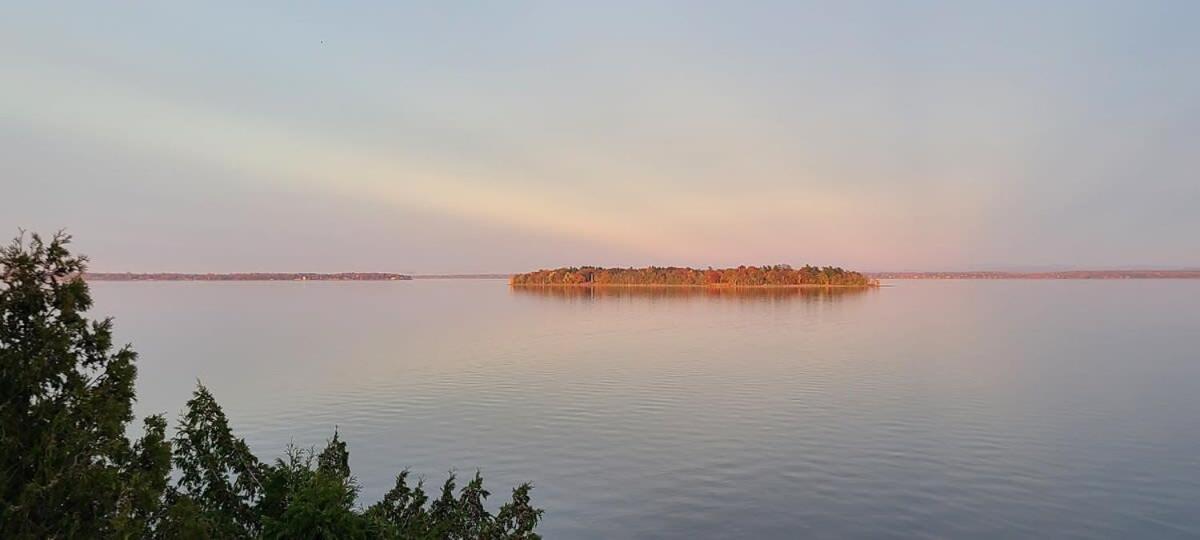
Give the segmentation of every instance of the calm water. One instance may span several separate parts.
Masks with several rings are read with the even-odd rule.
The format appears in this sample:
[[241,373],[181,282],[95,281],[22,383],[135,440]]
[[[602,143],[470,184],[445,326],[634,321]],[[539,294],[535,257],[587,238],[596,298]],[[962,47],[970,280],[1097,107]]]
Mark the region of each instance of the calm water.
[[277,457],[289,442],[320,446],[337,425],[350,444],[353,466],[369,503],[390,487],[394,473],[406,466],[438,485],[448,469],[483,472],[496,500],[521,480],[535,482],[535,501],[548,511],[541,531],[549,538],[1037,537],[1200,537],[1200,281],[897,281],[880,290],[835,295],[768,292],[747,295],[625,290],[599,295],[545,291],[512,291],[505,282],[480,280],[371,283],[95,283],[96,312],[115,315],[119,337],[141,352],[138,413],[179,412],[197,377],[209,386],[259,456]]

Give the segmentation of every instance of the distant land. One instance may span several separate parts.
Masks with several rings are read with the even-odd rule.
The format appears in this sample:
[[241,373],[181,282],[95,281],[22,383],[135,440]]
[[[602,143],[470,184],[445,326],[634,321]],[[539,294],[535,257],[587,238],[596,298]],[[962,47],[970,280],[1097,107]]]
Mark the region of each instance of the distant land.
[[877,281],[860,273],[829,266],[824,267],[806,266],[797,269],[785,264],[765,266],[740,266],[735,268],[713,269],[699,269],[683,267],[609,268],[587,266],[540,270],[533,272],[513,275],[509,283],[514,286],[598,286],[635,287],[640,286],[729,287],[733,288],[750,287],[870,287],[879,286]]
[[148,273],[95,273],[89,272],[83,275],[85,280],[96,281],[388,281],[411,280],[412,276],[403,274],[370,272],[320,273]]
[[866,273],[871,277],[877,279],[1200,279],[1200,269],[1189,269],[1187,270],[1080,270],[1024,272],[990,271],[934,272],[882,272]]
[[414,279],[508,279],[513,275],[508,273],[480,273],[478,274],[415,274],[411,276]]

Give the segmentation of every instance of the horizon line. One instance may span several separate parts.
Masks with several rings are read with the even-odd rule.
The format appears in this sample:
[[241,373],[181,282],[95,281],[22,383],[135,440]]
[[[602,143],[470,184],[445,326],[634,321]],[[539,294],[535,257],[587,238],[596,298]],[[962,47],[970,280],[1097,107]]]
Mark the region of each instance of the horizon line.
[[[86,271],[83,275],[97,281],[119,281],[123,280],[162,281],[195,278],[239,276],[269,278],[298,277],[300,281],[307,277],[345,277],[349,280],[374,281],[413,279],[502,279],[526,272],[436,272],[422,273],[367,271],[316,272],[302,271],[162,272],[104,272]],[[856,271],[866,276],[887,279],[895,279],[929,277],[963,278],[1080,277],[1096,279],[1103,278],[1200,278],[1200,267],[1109,267],[1105,268],[1068,268],[1025,270],[978,269],[972,270],[912,270]]]

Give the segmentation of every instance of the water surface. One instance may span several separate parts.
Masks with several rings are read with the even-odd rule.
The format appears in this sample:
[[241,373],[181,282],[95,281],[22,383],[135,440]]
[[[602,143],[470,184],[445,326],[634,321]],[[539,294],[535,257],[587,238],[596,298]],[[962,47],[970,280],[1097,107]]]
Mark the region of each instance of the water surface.
[[118,336],[141,352],[137,413],[178,413],[198,378],[208,385],[254,450],[263,458],[278,456],[287,444],[321,445],[337,426],[348,442],[365,503],[376,500],[405,466],[438,485],[451,468],[468,475],[481,468],[496,504],[519,481],[535,482],[534,500],[548,512],[541,531],[549,538],[1040,537],[1197,537],[1200,526],[1200,281],[895,281],[878,290],[844,292],[759,290],[743,294],[677,290],[512,290],[501,280],[407,282],[95,283],[96,311],[116,316]]

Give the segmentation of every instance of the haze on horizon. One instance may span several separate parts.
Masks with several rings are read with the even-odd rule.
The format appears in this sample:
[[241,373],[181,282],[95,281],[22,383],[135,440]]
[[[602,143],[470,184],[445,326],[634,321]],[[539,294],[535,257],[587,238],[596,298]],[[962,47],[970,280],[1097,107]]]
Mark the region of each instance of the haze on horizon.
[[643,266],[647,265],[830,264],[868,271],[1045,268],[1200,267],[1200,5],[1200,2],[729,2],[492,3],[467,5],[227,3],[138,5],[14,3],[0,22],[1,232],[70,230],[96,271],[300,271],[505,272],[569,265]]

